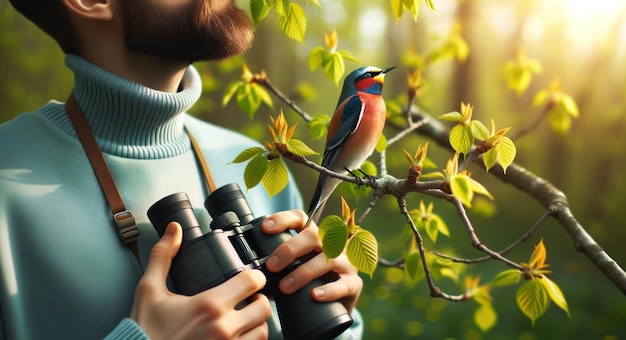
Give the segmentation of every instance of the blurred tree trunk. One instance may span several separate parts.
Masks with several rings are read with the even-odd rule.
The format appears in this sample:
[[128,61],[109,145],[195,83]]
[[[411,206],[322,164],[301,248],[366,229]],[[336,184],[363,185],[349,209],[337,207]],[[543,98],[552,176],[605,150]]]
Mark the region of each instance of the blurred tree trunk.
[[[452,83],[450,97],[452,101],[452,106],[455,110],[459,107],[461,102],[469,103],[475,103],[477,99],[476,92],[476,87],[472,84],[478,84],[477,79],[474,75],[476,68],[475,55],[478,55],[470,48],[470,52],[466,60],[462,63],[457,63],[452,75]],[[471,24],[472,19],[475,15],[476,6],[476,1],[460,1],[459,6],[456,12],[456,20],[461,26],[462,32],[461,34],[470,47],[481,46],[476,41],[478,37]]]

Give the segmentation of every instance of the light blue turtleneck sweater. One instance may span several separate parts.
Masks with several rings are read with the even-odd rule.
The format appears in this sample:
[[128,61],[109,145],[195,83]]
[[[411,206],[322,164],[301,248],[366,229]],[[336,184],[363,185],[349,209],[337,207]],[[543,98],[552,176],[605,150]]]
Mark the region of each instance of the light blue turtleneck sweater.
[[[0,339],[45,339],[146,338],[141,328],[128,317],[132,305],[134,290],[142,272],[131,252],[120,241],[111,224],[111,213],[90,165],[60,102],[53,101],[32,112],[27,112],[0,126]],[[65,62],[75,75],[75,95],[89,122],[108,163],[127,208],[133,212],[140,232],[139,245],[144,265],[158,237],[146,215],[147,209],[159,199],[175,192],[187,192],[202,225],[208,226],[211,218],[202,207],[207,194],[184,127],[197,138],[217,185],[237,182],[244,189],[242,165],[228,164],[240,151],[257,143],[239,134],[198,120],[184,113],[200,97],[201,85],[199,76],[193,67],[188,67],[178,93],[159,92],[117,77],[76,56],[68,55]],[[254,188],[245,193],[255,215],[259,216],[283,210],[301,207],[302,201],[296,187],[290,184],[284,192],[270,199],[262,189]],[[355,325],[343,335],[352,338],[362,331],[359,314],[355,313]]]

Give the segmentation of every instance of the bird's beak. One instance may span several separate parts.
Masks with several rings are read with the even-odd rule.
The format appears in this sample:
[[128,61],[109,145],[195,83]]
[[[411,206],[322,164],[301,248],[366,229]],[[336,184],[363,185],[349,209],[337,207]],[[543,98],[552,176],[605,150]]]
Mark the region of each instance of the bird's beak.
[[381,73],[384,74],[396,68],[396,66],[393,66],[382,70]]

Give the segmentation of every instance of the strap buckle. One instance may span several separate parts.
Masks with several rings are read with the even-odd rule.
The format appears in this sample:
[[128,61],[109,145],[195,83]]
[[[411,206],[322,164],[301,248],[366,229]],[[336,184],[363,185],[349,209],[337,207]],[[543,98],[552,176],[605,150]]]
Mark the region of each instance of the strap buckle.
[[138,239],[139,235],[139,231],[135,223],[135,219],[133,215],[129,210],[126,210],[121,212],[115,213],[113,216],[114,223],[120,237],[125,245],[134,242]]

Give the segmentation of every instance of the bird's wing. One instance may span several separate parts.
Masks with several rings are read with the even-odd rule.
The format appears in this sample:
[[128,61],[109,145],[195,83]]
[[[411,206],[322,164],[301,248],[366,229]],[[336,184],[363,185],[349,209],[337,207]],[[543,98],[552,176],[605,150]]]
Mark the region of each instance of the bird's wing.
[[[336,159],[339,155],[343,145],[347,142],[348,138],[357,130],[362,118],[365,107],[365,104],[358,95],[354,95],[344,100],[343,112],[340,118],[335,121],[331,121],[331,125],[328,132],[329,138],[327,141],[322,163],[322,166],[327,167],[335,163]],[[337,108],[340,110],[342,105]]]

